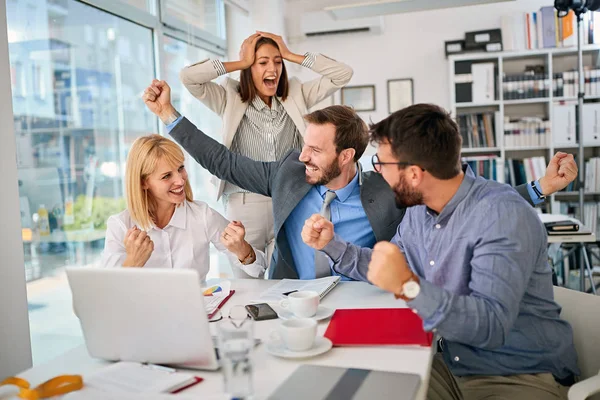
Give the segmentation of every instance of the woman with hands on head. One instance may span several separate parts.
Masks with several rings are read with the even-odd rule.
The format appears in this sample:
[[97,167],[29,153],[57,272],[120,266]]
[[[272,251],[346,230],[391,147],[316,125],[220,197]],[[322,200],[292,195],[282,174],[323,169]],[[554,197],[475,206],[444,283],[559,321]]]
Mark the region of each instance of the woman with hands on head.
[[252,248],[245,239],[245,229],[242,223],[236,221],[229,223],[223,216],[203,202],[193,200],[192,190],[185,171],[183,151],[172,141],[159,135],[149,135],[138,138],[130,149],[126,166],[126,187],[127,209],[120,213],[109,217],[101,267],[195,268],[199,273],[201,280],[205,280],[209,267],[209,246],[211,242],[219,251],[226,252],[234,269],[242,269],[247,274],[254,277],[263,276],[265,269],[265,254]]
[[[223,119],[223,144],[234,152],[258,161],[276,161],[284,157],[288,151],[294,149],[301,150],[306,125],[303,117],[309,109],[346,85],[351,79],[353,72],[349,66],[319,54],[308,53],[301,55],[291,52],[281,37],[271,33],[258,31],[242,42],[239,61],[222,62],[218,60],[207,60],[185,67],[180,74],[180,79],[190,93]],[[244,221],[247,231],[247,240],[258,249],[266,249],[270,257],[274,237],[271,199],[260,195],[246,192],[230,183],[219,182],[218,197],[223,196],[227,218]],[[295,63],[312,70],[322,76],[304,83],[295,78],[289,79],[284,61]],[[227,77],[219,84],[212,81],[220,76],[235,71],[240,71],[240,81]]]

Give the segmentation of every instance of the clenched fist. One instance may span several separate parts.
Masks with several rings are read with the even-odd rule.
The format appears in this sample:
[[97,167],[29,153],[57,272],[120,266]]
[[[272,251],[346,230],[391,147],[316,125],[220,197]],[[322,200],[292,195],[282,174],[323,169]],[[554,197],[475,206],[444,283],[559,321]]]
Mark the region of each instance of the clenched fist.
[[400,250],[398,246],[386,241],[376,243],[373,249],[369,266],[367,277],[370,282],[384,290],[398,295],[402,295],[402,285],[406,282],[414,275],[409,267],[404,255]]
[[333,223],[319,214],[313,214],[310,218],[306,220],[303,228],[301,234],[303,241],[309,246],[315,249],[320,250],[324,248],[332,239],[334,235],[334,228]]
[[134,226],[127,231],[124,241],[127,256],[123,264],[124,267],[143,267],[150,257],[154,249],[154,244],[153,242],[146,232]]
[[229,251],[237,256],[239,260],[244,260],[253,250],[249,243],[244,240],[245,236],[245,227],[240,221],[231,221],[221,235],[220,241]]

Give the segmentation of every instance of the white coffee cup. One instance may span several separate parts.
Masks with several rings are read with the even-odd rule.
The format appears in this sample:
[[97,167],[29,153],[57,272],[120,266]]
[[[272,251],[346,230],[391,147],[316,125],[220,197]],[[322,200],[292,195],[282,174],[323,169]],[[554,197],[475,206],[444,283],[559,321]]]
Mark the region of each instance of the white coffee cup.
[[304,351],[312,348],[315,340],[317,329],[317,323],[315,320],[307,318],[299,318],[282,321],[280,324],[277,331],[273,332],[271,335],[272,340],[276,342],[278,341],[282,343],[284,347],[292,351]]
[[289,294],[286,299],[285,299],[280,302],[280,306],[285,309],[287,309],[292,312],[295,316],[303,318],[313,317],[316,313],[319,305],[319,294],[315,291],[299,291]]

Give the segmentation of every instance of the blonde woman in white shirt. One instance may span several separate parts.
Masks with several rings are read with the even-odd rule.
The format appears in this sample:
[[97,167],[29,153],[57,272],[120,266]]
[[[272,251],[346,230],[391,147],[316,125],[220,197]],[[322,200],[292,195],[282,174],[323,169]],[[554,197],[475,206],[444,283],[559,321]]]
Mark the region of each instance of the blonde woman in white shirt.
[[254,250],[245,240],[245,227],[236,221],[230,223],[220,214],[202,201],[194,201],[184,164],[184,155],[179,146],[172,141],[159,135],[151,135],[137,138],[129,152],[126,168],[126,184],[127,210],[109,217],[101,265],[105,267],[188,268],[196,269],[199,273],[201,280],[205,280],[209,267],[209,247],[211,242],[220,252],[226,252],[234,268],[239,268],[252,277],[259,277],[264,274],[265,266],[264,253]]
[[[302,55],[291,52],[281,36],[266,32],[257,32],[246,39],[241,46],[239,61],[204,60],[184,68],[180,74],[180,79],[189,92],[223,119],[223,144],[234,152],[258,161],[277,161],[285,156],[290,149],[301,150],[306,126],[303,116],[308,113],[309,109],[345,86],[351,79],[354,71],[349,66],[320,54],[308,53]],[[260,250],[266,249],[270,258],[274,236],[271,198],[246,192],[232,184],[219,180],[218,197],[224,196],[227,217],[232,220],[242,220],[247,227],[247,241]],[[304,82],[296,78],[288,79],[284,60],[307,68],[320,75],[316,79]],[[219,84],[212,80],[235,71],[240,71],[240,81],[227,77]]]

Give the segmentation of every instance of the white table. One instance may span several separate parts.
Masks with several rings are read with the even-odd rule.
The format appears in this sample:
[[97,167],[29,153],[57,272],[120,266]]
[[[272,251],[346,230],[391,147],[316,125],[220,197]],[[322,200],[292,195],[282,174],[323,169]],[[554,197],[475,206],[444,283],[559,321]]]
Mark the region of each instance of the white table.
[[[325,354],[305,360],[291,360],[278,358],[267,354],[264,343],[256,347],[253,359],[254,365],[254,377],[255,399],[264,399],[270,394],[301,364],[308,364],[349,367],[420,374],[422,382],[417,399],[425,399],[428,385],[433,351],[433,347],[344,347],[334,348]],[[366,283],[360,282],[341,282],[323,299],[322,304],[331,308],[405,308],[406,304],[400,300],[395,300],[392,295]],[[81,346],[48,363],[23,372],[19,376],[28,380],[34,386],[59,374],[79,374],[86,375],[109,363],[90,358],[85,347]],[[276,282],[272,280],[248,280],[232,280],[232,287],[236,292],[223,308],[224,315],[232,305],[245,305],[258,298],[260,293]],[[220,372],[194,371],[205,381],[181,393],[188,395],[202,395],[202,399],[227,399],[222,389],[222,376]],[[255,321],[255,336],[266,341],[279,322],[279,320]],[[319,324],[318,334],[323,336],[329,321],[324,321]],[[211,323],[211,329],[216,335],[216,323]]]

